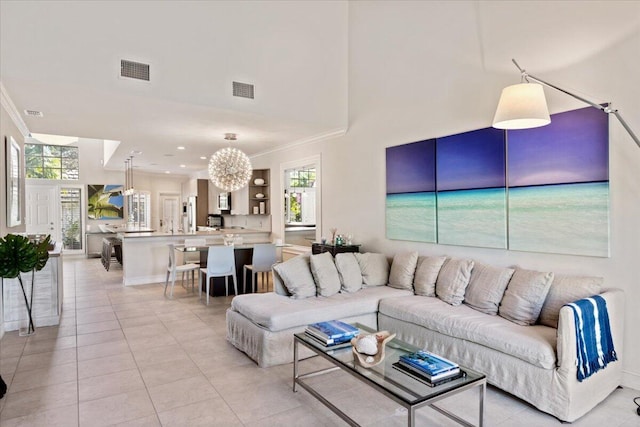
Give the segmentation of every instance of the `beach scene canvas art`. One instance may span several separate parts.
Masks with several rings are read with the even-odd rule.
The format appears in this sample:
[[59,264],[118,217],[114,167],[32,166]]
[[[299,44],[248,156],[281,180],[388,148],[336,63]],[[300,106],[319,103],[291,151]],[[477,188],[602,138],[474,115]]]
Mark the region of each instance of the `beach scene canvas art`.
[[509,236],[509,248],[515,250],[608,257],[609,250],[608,115],[588,106],[587,108],[552,115],[551,125],[539,128],[508,132]]
[[436,139],[436,158],[437,218],[438,243],[456,245],[497,248],[507,248],[507,209],[506,205],[505,140],[504,131],[492,128],[487,128]]
[[597,109],[588,107],[552,115],[552,124],[539,128],[504,132],[489,128],[387,148],[386,237],[391,239],[551,253],[609,257],[609,213],[608,116]]
[[386,189],[386,236],[390,239],[437,243],[436,220],[435,169],[436,143],[435,139],[423,141],[386,148]]

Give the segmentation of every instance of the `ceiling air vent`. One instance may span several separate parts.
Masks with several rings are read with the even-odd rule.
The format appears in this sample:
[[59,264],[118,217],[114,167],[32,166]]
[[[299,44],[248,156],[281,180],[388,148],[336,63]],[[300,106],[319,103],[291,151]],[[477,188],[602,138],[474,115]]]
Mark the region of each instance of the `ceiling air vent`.
[[24,112],[27,116],[35,117],[39,117],[41,118],[44,116],[42,112],[41,111],[31,110],[25,109]]
[[150,68],[149,64],[147,64],[131,61],[125,60],[121,60],[121,76],[124,77],[148,81],[150,80]]
[[254,85],[250,84],[237,82],[233,81],[233,96],[254,99]]

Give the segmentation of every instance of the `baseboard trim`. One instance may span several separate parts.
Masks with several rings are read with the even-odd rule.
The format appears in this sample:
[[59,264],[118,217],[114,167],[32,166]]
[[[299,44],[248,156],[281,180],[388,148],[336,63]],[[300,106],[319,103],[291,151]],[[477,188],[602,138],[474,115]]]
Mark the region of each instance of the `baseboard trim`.
[[627,371],[623,371],[622,383],[621,386],[631,388],[640,391],[640,373],[638,373]]

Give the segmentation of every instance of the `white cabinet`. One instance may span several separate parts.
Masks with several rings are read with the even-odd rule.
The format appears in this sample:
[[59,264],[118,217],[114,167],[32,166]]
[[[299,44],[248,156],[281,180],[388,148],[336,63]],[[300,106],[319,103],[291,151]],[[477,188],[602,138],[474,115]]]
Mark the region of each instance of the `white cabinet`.
[[[62,272],[62,261],[58,242],[56,249],[57,255],[51,256],[43,269],[35,273],[35,286],[34,286],[32,315],[36,327],[58,325],[62,308],[63,291]],[[2,298],[4,322],[4,331],[10,331],[17,330],[21,327],[26,327],[28,323],[28,318],[23,294],[18,279],[2,279]],[[23,273],[22,278],[28,297],[31,286],[32,273]]]
[[231,201],[231,215],[249,215],[249,187],[245,185],[245,187],[239,190],[232,192]]

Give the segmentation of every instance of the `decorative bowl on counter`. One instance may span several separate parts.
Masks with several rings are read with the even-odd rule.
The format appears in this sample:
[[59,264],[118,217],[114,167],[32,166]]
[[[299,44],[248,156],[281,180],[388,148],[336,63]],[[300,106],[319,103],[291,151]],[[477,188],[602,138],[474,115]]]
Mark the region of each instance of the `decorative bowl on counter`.
[[264,185],[265,182],[264,179],[260,178],[256,178],[254,181],[254,184],[257,185]]
[[256,198],[261,199],[265,197],[266,196],[262,193],[257,193],[255,196]]

